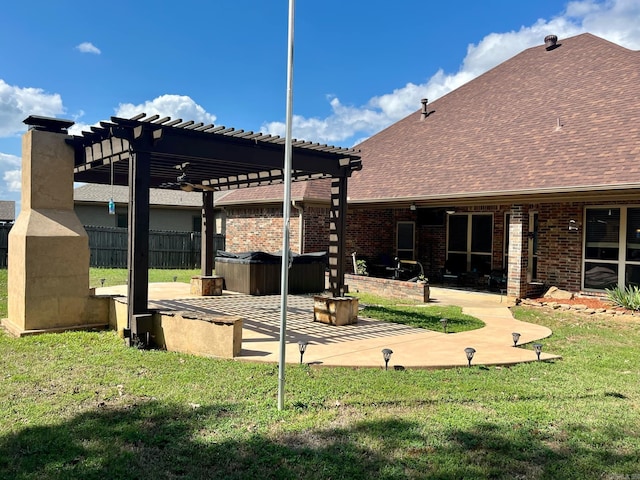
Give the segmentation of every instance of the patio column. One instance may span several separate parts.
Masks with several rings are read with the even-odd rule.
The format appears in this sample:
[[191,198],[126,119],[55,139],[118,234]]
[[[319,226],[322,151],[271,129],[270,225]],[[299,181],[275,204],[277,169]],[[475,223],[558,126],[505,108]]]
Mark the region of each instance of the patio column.
[[509,229],[508,268],[507,279],[507,295],[511,297],[520,298],[527,293],[527,275],[528,257],[527,253],[528,239],[528,216],[522,205],[513,205],[511,211]]

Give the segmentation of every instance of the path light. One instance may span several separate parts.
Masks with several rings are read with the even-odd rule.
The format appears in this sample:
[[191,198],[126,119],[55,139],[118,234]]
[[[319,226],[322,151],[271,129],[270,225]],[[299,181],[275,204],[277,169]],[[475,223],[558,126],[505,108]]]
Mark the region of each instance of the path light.
[[101,285],[103,288],[106,279],[105,278],[102,278],[100,279]]
[[512,335],[514,346],[515,347],[516,347],[521,335],[520,333],[514,332],[513,331]]
[[177,280],[177,276],[174,276],[173,279],[174,282],[178,281]]
[[391,356],[393,352],[391,349],[386,348],[382,350],[383,357],[385,362],[385,370],[388,370],[388,363]]
[[300,355],[300,364],[304,363],[303,362],[303,356],[306,350],[308,343],[307,341],[299,341],[298,344]]
[[540,360],[540,356],[542,349],[543,345],[539,343],[532,344],[537,357],[538,362]]
[[447,332],[447,327],[448,319],[446,318],[441,318],[440,320],[441,326],[442,324],[443,331],[446,335]]
[[467,347],[464,351],[465,351],[466,357],[468,361],[468,365],[469,367],[471,366],[471,362],[476,351],[475,349],[471,347]]

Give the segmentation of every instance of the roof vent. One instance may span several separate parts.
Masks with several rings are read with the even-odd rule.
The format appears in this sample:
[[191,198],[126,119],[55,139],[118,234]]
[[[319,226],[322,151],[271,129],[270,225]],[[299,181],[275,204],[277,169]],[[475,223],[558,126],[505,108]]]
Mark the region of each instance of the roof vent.
[[547,51],[549,51],[557,47],[557,43],[558,37],[555,35],[547,35],[544,39],[545,47]]
[[428,110],[428,99],[424,98],[422,99],[421,100],[422,108],[421,115],[421,119],[424,119],[429,115]]

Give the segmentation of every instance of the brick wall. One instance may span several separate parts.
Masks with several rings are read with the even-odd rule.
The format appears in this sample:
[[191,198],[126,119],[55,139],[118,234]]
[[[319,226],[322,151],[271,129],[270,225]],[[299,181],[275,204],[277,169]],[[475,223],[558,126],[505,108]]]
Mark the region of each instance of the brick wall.
[[[228,209],[226,221],[226,250],[232,252],[259,251],[274,252],[282,250],[283,221],[281,208],[244,208],[240,209]],[[299,222],[297,213],[294,209],[291,214],[290,225],[290,246],[293,251],[298,252],[298,228]]]
[[429,286],[426,284],[371,277],[345,274],[345,283],[348,287],[351,294],[356,294],[359,292],[363,292],[382,296],[386,298],[391,298],[411,300],[426,302],[429,300]]
[[[521,243],[518,247],[524,257],[520,263],[518,277],[523,287],[517,296],[525,296],[530,288],[526,276],[528,264],[528,230],[529,212],[537,210],[539,217],[538,246],[538,274],[536,280],[546,285],[553,285],[572,291],[580,291],[582,261],[583,213],[585,202],[567,203],[544,203],[520,205],[522,217],[522,230]],[[351,253],[356,252],[358,258],[366,258],[369,264],[378,261],[382,256],[392,260],[395,254],[396,225],[398,221],[416,221],[416,259],[423,264],[426,276],[434,282],[438,279],[445,262],[446,248],[446,226],[419,225],[416,213],[407,208],[389,209],[371,209],[350,209],[347,219],[345,272],[353,272]],[[282,246],[282,208],[228,208],[226,242],[228,251],[245,251],[252,250],[279,251]],[[304,210],[304,252],[328,251],[329,230],[328,225],[329,208],[308,206]],[[512,208],[511,204],[494,206],[454,207],[459,212],[489,212],[493,214],[494,229],[492,262],[494,269],[502,269],[505,231],[504,217]],[[292,208],[291,219],[291,248],[298,252],[298,211]],[[579,231],[568,231],[569,220],[575,220],[580,226]]]

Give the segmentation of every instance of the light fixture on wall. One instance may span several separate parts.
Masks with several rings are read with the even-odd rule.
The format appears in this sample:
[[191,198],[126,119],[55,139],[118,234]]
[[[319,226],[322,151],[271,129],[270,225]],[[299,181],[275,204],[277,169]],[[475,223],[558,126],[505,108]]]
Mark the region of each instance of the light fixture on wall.
[[410,206],[410,210],[412,211],[416,211],[417,207],[416,207],[415,203],[412,203]]
[[578,226],[576,220],[570,219],[569,222],[568,230],[571,231],[578,231]]
[[451,215],[455,214],[455,209],[451,208],[449,208],[445,210],[445,212],[447,215]]

